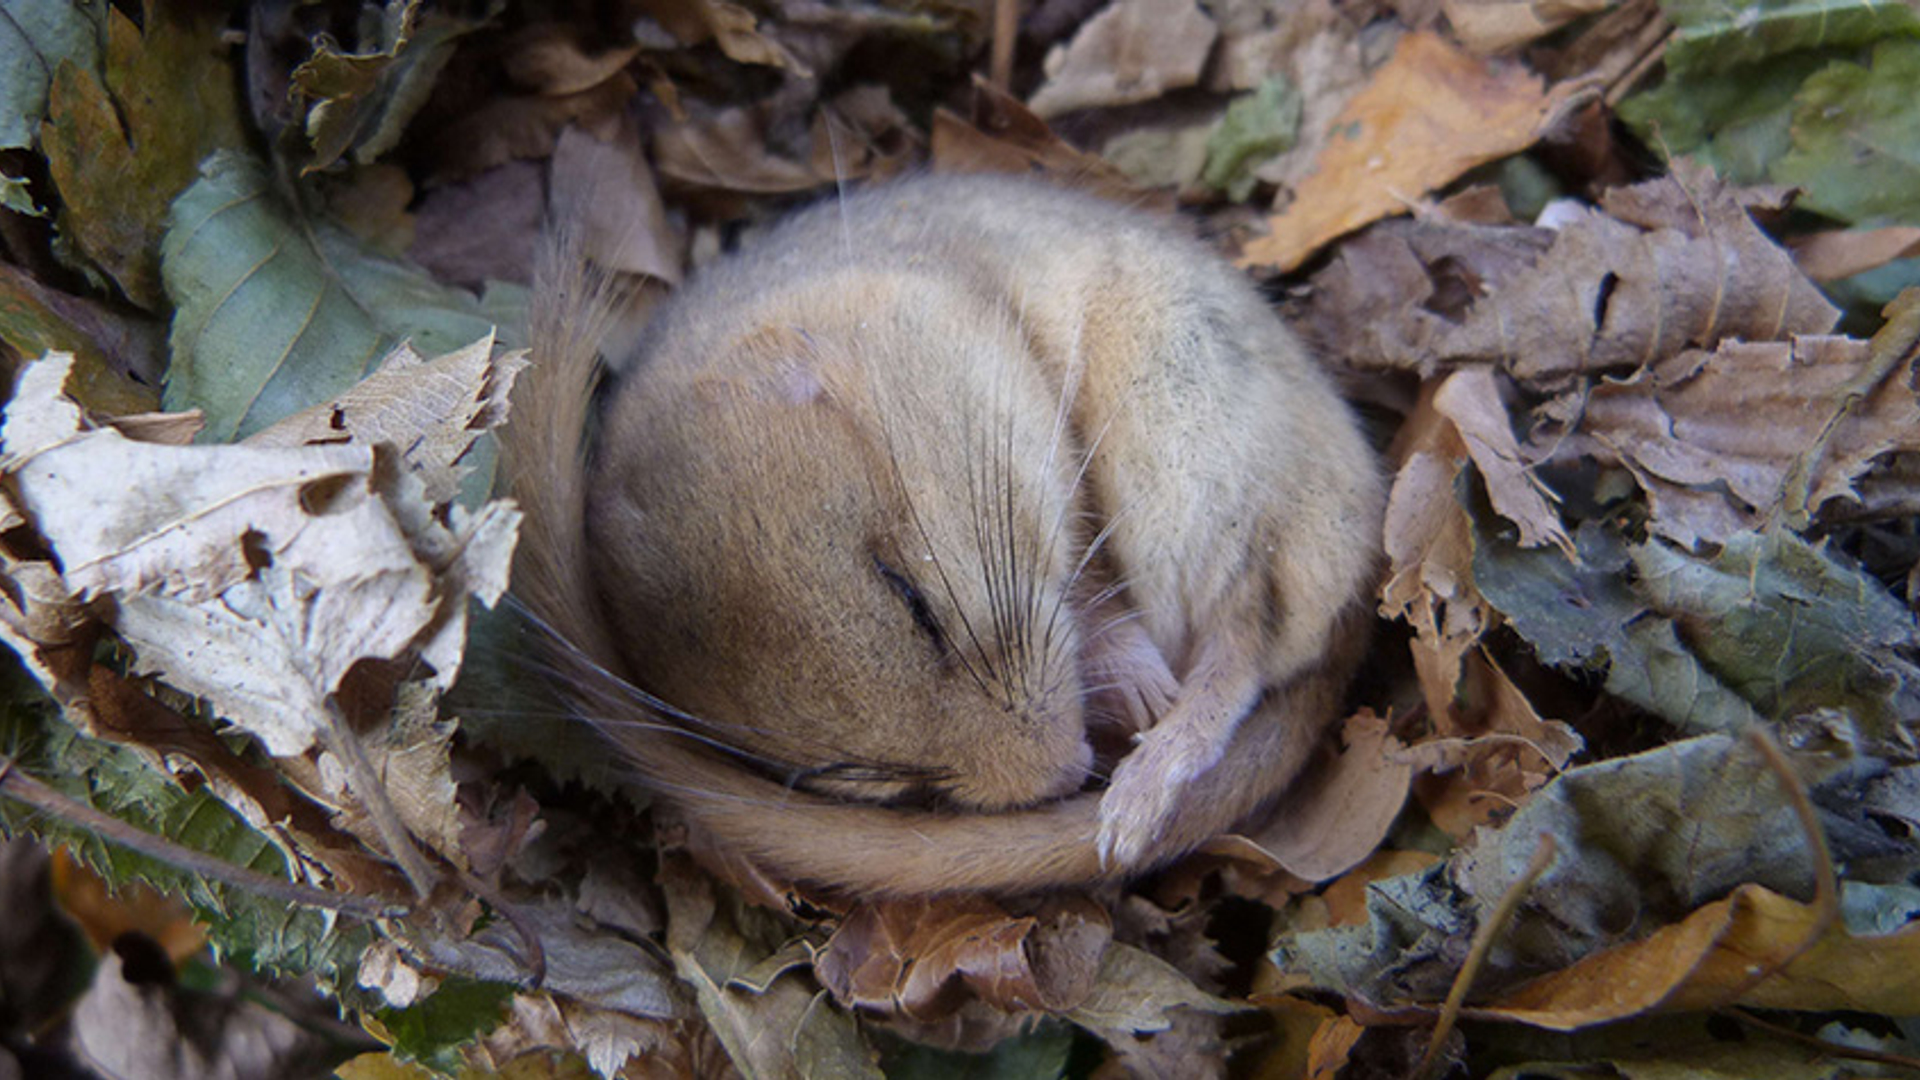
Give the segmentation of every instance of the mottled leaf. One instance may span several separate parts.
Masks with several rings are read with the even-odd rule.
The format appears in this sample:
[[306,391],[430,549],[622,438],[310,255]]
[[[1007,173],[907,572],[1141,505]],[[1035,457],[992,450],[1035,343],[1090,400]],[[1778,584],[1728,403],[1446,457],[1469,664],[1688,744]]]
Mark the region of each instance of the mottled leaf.
[[221,440],[251,433],[352,386],[398,340],[409,337],[423,354],[445,352],[489,334],[494,324],[473,295],[437,284],[416,268],[379,257],[329,223],[302,218],[279,198],[265,169],[245,156],[224,152],[208,160],[201,179],[175,202],[162,252],[168,292],[178,309],[171,334],[173,356],[165,399],[168,409],[202,408],[208,417],[208,439]]

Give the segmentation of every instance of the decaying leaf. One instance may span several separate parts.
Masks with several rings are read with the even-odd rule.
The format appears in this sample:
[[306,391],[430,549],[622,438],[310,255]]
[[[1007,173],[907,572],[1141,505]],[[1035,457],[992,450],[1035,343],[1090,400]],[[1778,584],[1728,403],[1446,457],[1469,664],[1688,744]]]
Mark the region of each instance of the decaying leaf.
[[1441,5],[1456,35],[1470,51],[1483,55],[1503,54],[1546,35],[1574,20],[1609,8],[1613,0],[1446,0]]
[[1691,547],[1701,540],[1723,542],[1737,532],[1781,521],[1802,526],[1832,500],[1857,498],[1853,484],[1882,454],[1920,448],[1920,381],[1911,347],[1920,334],[1920,292],[1909,292],[1888,309],[1889,322],[1871,342],[1828,336],[1800,336],[1788,341],[1724,342],[1710,354],[1690,349],[1666,357],[1628,379],[1600,384],[1567,405],[1579,418],[1574,431],[1545,429],[1536,437],[1546,444],[1565,438],[1549,452],[1565,459],[1585,458],[1627,466],[1650,497],[1655,532]]
[[1049,118],[1079,109],[1128,104],[1148,100],[1171,90],[1196,84],[1219,29],[1193,0],[1117,0],[1081,26],[1071,42],[1050,52],[1045,64],[1047,80],[1027,103],[1036,115]]
[[97,74],[103,23],[108,9],[58,0],[11,0],[0,7],[6,17],[0,19],[0,148],[24,148],[33,145],[46,113],[50,84],[55,72],[64,64],[71,64],[81,72]]
[[1414,770],[1399,752],[1404,749],[1389,733],[1385,720],[1365,711],[1348,718],[1342,728],[1342,749],[1307,769],[1304,780],[1288,791],[1265,827],[1248,835],[1216,841],[1213,849],[1239,855],[1254,854],[1306,881],[1323,881],[1342,873],[1376,849],[1400,812]]
[[1094,990],[1097,971],[1112,934],[1107,914],[1100,906],[1082,898],[1062,896],[1029,915],[1016,917],[986,897],[972,896],[869,903],[852,911],[814,958],[814,968],[823,985],[844,1005],[900,1012],[918,1021],[938,1019],[960,1007],[970,994],[1006,1012],[1041,1011],[1059,1013],[1080,1007]]
[[1270,234],[1246,244],[1240,265],[1287,271],[1297,267],[1328,241],[1380,218],[1405,211],[1410,200],[1447,183],[1474,166],[1531,146],[1571,95],[1568,87],[1546,90],[1538,78],[1515,66],[1494,67],[1460,52],[1436,35],[1415,32],[1402,38],[1393,58],[1375,72],[1369,85],[1351,100],[1333,125],[1334,135],[1318,156],[1316,172],[1299,183],[1292,203],[1269,221]]
[[60,223],[86,257],[103,269],[133,302],[153,312],[164,308],[159,244],[170,201],[192,182],[201,159],[211,151],[245,145],[231,69],[219,52],[206,47],[216,21],[205,12],[185,12],[186,4],[154,3],[140,29],[116,7],[107,12],[103,71],[98,75],[68,60],[56,68],[41,138],[50,172],[65,204]]
[[1768,342],[1831,331],[1838,313],[1794,265],[1793,260],[1754,224],[1736,193],[1703,170],[1676,163],[1674,175],[1607,192],[1596,209],[1563,204],[1552,216],[1553,228],[1412,225],[1379,228],[1349,244],[1315,280],[1312,321],[1315,340],[1335,342],[1351,364],[1428,371],[1457,364],[1495,363],[1533,389],[1556,389],[1579,374],[1614,369],[1625,373],[1692,347],[1709,349],[1729,337]]
[[1042,119],[1015,99],[977,78],[973,88],[972,116],[965,119],[943,109],[934,116],[931,151],[935,167],[946,172],[1043,173],[1062,185],[1092,192],[1132,205],[1154,205],[1154,200],[1137,188],[1121,170],[1099,157],[1083,153],[1059,138]]
[[[136,443],[110,429],[84,431],[78,412],[60,392],[72,359],[58,356],[29,368],[6,412],[5,461],[26,516],[60,557],[65,586],[78,596],[116,598],[116,628],[134,649],[139,670],[165,672],[172,684],[210,700],[221,714],[257,736],[277,755],[299,754],[313,744],[346,671],[361,659],[393,657],[411,645],[430,658],[442,687],[458,672],[467,587],[491,604],[503,591],[517,513],[499,504],[441,526],[379,468],[376,450],[366,446],[267,448],[168,446]],[[436,595],[440,576],[467,584],[451,598]]]
[[[1475,922],[1517,880],[1545,832],[1554,836],[1559,854],[1500,937],[1476,986],[1495,994],[1532,975],[1563,968],[1643,936],[1647,927],[1676,922],[1749,882],[1788,894],[1810,895],[1813,858],[1780,783],[1754,779],[1768,774],[1751,747],[1723,735],[1676,742],[1651,752],[1575,768],[1552,780],[1499,830],[1481,830],[1475,847],[1455,854],[1446,864],[1369,885],[1368,924],[1283,935],[1274,959],[1281,969],[1305,974],[1312,985],[1359,995],[1378,1005],[1436,1003],[1444,997]],[[1813,788],[1835,772],[1831,764],[1807,758]],[[1855,833],[1836,831],[1836,847],[1875,842]]]
[[392,148],[425,100],[459,37],[474,27],[441,11],[421,12],[419,0],[391,0],[380,13],[376,40],[364,43],[360,52],[343,52],[332,41],[321,40],[310,57],[291,73],[292,89],[306,101],[305,128],[314,156],[304,167],[308,172],[327,168],[351,150],[356,160],[365,165]]

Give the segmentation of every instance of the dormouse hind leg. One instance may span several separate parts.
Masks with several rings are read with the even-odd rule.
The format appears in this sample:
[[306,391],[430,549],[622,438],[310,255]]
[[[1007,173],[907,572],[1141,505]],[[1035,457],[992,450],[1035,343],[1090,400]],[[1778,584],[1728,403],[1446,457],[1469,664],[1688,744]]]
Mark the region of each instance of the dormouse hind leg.
[[1234,634],[1215,634],[1202,645],[1170,708],[1121,762],[1100,802],[1098,848],[1103,867],[1131,868],[1149,859],[1181,809],[1186,786],[1219,763],[1241,722],[1260,699],[1265,681],[1253,643],[1234,640]]

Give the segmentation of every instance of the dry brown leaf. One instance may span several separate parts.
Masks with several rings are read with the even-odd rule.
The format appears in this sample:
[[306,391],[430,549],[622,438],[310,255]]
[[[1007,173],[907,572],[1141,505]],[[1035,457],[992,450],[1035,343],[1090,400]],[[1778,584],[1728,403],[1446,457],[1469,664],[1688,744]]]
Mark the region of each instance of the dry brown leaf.
[[971,118],[962,118],[943,109],[935,112],[930,150],[934,168],[941,172],[1043,174],[1059,185],[1098,195],[1133,206],[1172,209],[1170,196],[1138,189],[1117,167],[1096,155],[1083,153],[1058,137],[1044,121],[1013,98],[976,77]]
[[1485,367],[1468,367],[1454,371],[1441,382],[1433,397],[1434,409],[1454,423],[1485,483],[1488,495],[1495,511],[1518,527],[1520,547],[1535,547],[1552,542],[1570,560],[1575,557],[1574,548],[1547,496],[1552,493],[1535,479],[1515,439],[1493,370]]
[[639,44],[629,44],[593,52],[581,41],[579,31],[575,27],[552,23],[529,26],[505,51],[503,61],[509,77],[522,86],[542,95],[567,95],[581,92],[599,85],[623,70],[640,52]]
[[1051,51],[1045,61],[1046,81],[1028,102],[1034,114],[1050,118],[1080,109],[1129,104],[1149,100],[1171,90],[1196,85],[1219,29],[1193,0],[1117,0],[1082,25],[1070,42]]
[[1554,229],[1387,223],[1344,245],[1327,269],[1316,275],[1308,319],[1310,335],[1355,366],[1400,368],[1428,373],[1453,364],[1497,363],[1529,389],[1559,390],[1586,372],[1633,369],[1690,347],[1711,347],[1728,337],[1764,342],[1829,331],[1838,313],[1794,266],[1792,259],[1756,226],[1736,193],[1704,170],[1676,161],[1674,175],[1607,192],[1599,209],[1562,202],[1543,217]]
[[1569,1030],[1650,1012],[1679,1012],[1739,1004],[1762,1008],[1816,1011],[1850,1010],[1900,1016],[1920,1011],[1920,923],[1882,936],[1854,936],[1836,924],[1806,947],[1823,922],[1816,905],[1802,904],[1752,883],[1643,939],[1593,955],[1567,969],[1539,978],[1487,1008],[1468,1010],[1474,1016],[1517,1021],[1554,1030]]
[[546,170],[540,162],[514,160],[490,168],[466,179],[429,190],[413,215],[412,240],[406,255],[442,280],[472,289],[483,288],[488,281],[530,283],[546,211]]
[[1309,1043],[1308,1080],[1334,1080],[1346,1066],[1353,1049],[1367,1029],[1349,1017],[1342,1015],[1332,1017],[1322,1023],[1314,1032]]
[[1920,257],[1920,226],[1892,226],[1867,230],[1833,230],[1803,235],[1787,241],[1802,272],[1814,281],[1823,282],[1834,281],[1877,268],[1895,260]]
[[112,595],[116,601],[115,628],[134,651],[136,671],[164,671],[171,685],[207,699],[220,714],[258,736],[275,755],[299,754],[314,743],[347,670],[365,657],[387,658],[416,647],[443,686],[458,672],[469,588],[489,604],[502,594],[518,512],[495,503],[475,515],[456,514],[451,529],[434,519],[429,505],[390,487],[366,446],[295,447],[171,446],[136,443],[110,429],[85,430],[79,410],[60,392],[72,358],[58,354],[27,369],[5,416],[5,464],[27,518],[60,559],[65,586],[80,596]]
[[1460,689],[1451,708],[1434,715],[1434,737],[1416,744],[1408,753],[1425,772],[1413,782],[1413,792],[1436,826],[1462,841],[1477,827],[1503,818],[1525,802],[1528,796],[1557,775],[1584,746],[1581,736],[1565,723],[1543,719],[1516,685],[1484,651],[1470,654]]
[[1247,243],[1240,265],[1292,271],[1330,240],[1382,217],[1406,211],[1419,196],[1447,184],[1472,167],[1530,147],[1575,91],[1565,84],[1548,92],[1538,78],[1520,67],[1479,61],[1426,32],[1404,36],[1393,56],[1351,100],[1334,124],[1335,137],[1320,151],[1316,171],[1301,182],[1289,207],[1269,220],[1270,234]]
[[623,71],[601,83],[578,93],[551,96],[525,95],[500,97],[484,104],[414,144],[415,156],[423,166],[431,186],[465,179],[514,159],[536,159],[549,156],[560,131],[572,122],[592,126],[612,123],[623,115],[637,88],[631,76]]
[[524,349],[498,354],[491,336],[429,361],[404,343],[388,354],[374,372],[337,397],[286,418],[244,440],[242,446],[284,448],[352,443],[363,446],[387,444],[399,451],[409,471],[423,483],[425,500],[436,506],[453,500],[469,467],[465,461],[478,437],[505,420],[513,382],[528,362]]
[[767,132],[772,107],[765,103],[754,106],[732,106],[715,110],[689,108],[689,118],[667,123],[654,131],[654,161],[661,176],[678,183],[697,188],[760,194],[780,194],[810,190],[834,179],[832,173],[822,177],[809,163],[780,156],[768,145]]
[[1913,293],[1889,307],[1889,324],[1870,343],[1842,337],[1801,337],[1789,342],[1724,342],[1713,352],[1687,351],[1668,358],[1626,381],[1602,383],[1577,401],[1578,425],[1564,440],[1545,430],[1539,436],[1557,459],[1589,458],[1626,467],[1650,496],[1654,532],[1690,546],[1702,540],[1715,542],[1776,519],[1816,513],[1829,501],[1852,497],[1854,483],[1882,453],[1920,449],[1920,375],[1910,348],[1920,333],[1920,293]]
[[1111,937],[1111,924],[1103,907],[1071,894],[1048,900],[1035,915],[1016,917],[986,897],[974,895],[871,902],[853,910],[814,958],[815,974],[841,1004],[930,1022],[954,1013],[972,995],[1000,1010],[1062,1012],[1078,1007],[1087,999]]
[[1402,426],[1394,455],[1403,461],[1395,473],[1385,519],[1385,546],[1390,573],[1381,591],[1380,615],[1405,619],[1413,628],[1412,655],[1425,704],[1432,715],[1445,716],[1452,707],[1464,655],[1493,623],[1493,612],[1474,584],[1472,524],[1455,491],[1467,458],[1466,445],[1455,426],[1433,407],[1435,383],[1428,382],[1407,421]]
[[1484,56],[1510,52],[1579,18],[1605,10],[1615,0],[1445,0],[1441,6],[1456,36],[1469,51]]
[[1366,709],[1348,718],[1342,728],[1343,748],[1332,760],[1308,769],[1303,778],[1287,791],[1266,827],[1245,837],[1230,837],[1205,849],[1240,856],[1256,852],[1274,865],[1311,882],[1330,879],[1369,856],[1384,837],[1404,804],[1413,769],[1395,757],[1401,746],[1389,733],[1387,721]]
[[677,286],[684,273],[684,243],[669,223],[637,130],[629,123],[622,123],[611,140],[602,140],[574,127],[562,133],[555,148],[552,165],[552,213],[556,219],[571,223],[579,232],[583,256],[609,272],[645,276]]

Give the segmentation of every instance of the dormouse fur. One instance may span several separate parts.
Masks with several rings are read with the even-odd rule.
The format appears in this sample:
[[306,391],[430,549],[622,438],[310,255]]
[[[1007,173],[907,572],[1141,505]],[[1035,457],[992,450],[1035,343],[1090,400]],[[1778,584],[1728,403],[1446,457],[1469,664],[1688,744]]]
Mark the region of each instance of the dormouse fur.
[[[586,709],[633,700],[605,684],[633,683],[665,706],[638,706],[620,738],[639,771],[725,843],[788,876],[871,894],[1024,889],[1097,880],[1158,865],[1239,821],[1291,781],[1334,713],[1358,653],[1379,537],[1382,483],[1352,414],[1305,351],[1240,275],[1165,222],[1093,198],[1010,177],[928,177],[881,186],[804,211],[698,276],[655,316],[632,355],[615,358],[596,414],[592,391],[606,298],[578,267],[545,276],[536,299],[535,372],[516,397],[508,447],[512,484],[530,516],[515,591],[570,646]],[[1094,748],[1144,728],[1117,768]]]

